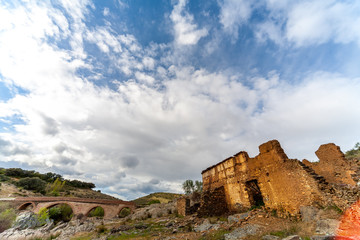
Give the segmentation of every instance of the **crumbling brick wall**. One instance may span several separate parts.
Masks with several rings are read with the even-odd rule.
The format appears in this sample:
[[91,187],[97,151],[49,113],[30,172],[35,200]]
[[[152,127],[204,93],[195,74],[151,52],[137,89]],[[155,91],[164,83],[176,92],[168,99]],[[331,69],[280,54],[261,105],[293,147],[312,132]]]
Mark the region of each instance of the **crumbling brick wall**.
[[179,215],[186,216],[190,214],[190,199],[186,197],[182,197],[178,199],[177,200],[177,211]]
[[328,143],[330,144],[325,144],[320,146],[318,150],[315,152],[318,158],[319,158],[319,162],[312,163],[307,161],[306,164],[310,166],[317,174],[323,176],[329,183],[342,184],[348,184],[352,186],[356,186],[356,182],[353,180],[352,176],[354,172],[351,168],[350,163],[346,160],[344,155],[340,149],[341,148],[333,143]]
[[[323,205],[326,201],[324,193],[320,190],[319,179],[310,175],[301,163],[297,160],[288,159],[278,141],[273,140],[263,144],[259,147],[260,154],[254,158],[250,158],[246,152],[241,152],[207,169],[202,172],[203,182],[203,187],[205,192],[210,192],[223,186],[225,195],[225,200],[229,210],[236,211],[238,206],[243,206],[248,207],[261,202],[253,200],[260,197],[253,192],[258,191],[262,198],[265,207],[289,212],[291,214],[297,214],[301,205],[312,205],[314,204]],[[249,187],[256,190],[250,191]]]
[[198,216],[220,216],[226,214],[229,210],[226,202],[225,191],[224,187],[222,186],[223,187],[216,188],[212,190],[207,190],[203,192],[201,199],[201,203],[200,208],[198,211]]

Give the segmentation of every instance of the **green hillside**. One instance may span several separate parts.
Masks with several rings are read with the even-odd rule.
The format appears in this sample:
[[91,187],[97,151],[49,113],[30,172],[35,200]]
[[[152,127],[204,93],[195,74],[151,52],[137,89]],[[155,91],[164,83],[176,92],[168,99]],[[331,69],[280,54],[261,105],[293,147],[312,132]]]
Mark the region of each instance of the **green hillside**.
[[143,207],[149,205],[153,203],[167,203],[182,196],[183,196],[183,194],[167,193],[161,192],[157,192],[159,193],[153,193],[143,197],[137,198],[139,199],[131,200],[139,207]]
[[20,197],[43,196],[50,196],[75,197],[86,198],[109,199],[117,199],[113,197],[94,190],[96,184],[75,180],[71,180],[65,179],[59,174],[49,172],[44,174],[31,170],[24,170],[20,168],[0,168],[0,198],[5,197]]

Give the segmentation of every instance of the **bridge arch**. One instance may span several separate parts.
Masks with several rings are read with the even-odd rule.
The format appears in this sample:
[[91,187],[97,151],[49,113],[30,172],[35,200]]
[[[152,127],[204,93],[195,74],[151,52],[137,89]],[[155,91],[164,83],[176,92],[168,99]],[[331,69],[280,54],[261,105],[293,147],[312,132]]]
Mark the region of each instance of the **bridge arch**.
[[[72,206],[67,202],[53,202],[53,203],[46,205],[48,206],[42,206],[49,210],[49,212],[50,218],[54,219],[55,222],[61,221],[65,221],[66,222],[71,220],[75,215],[74,206]],[[53,211],[52,210],[53,207],[58,207],[58,209]]]
[[72,203],[63,201],[58,201],[60,202],[50,202],[41,204],[41,208],[45,208],[48,209],[55,206],[63,204],[65,204],[71,207],[71,208],[74,214],[75,212],[75,207]]
[[95,216],[98,217],[104,217],[105,215],[105,211],[106,211],[104,207],[100,205],[96,205],[98,206],[93,206],[89,209],[86,212],[85,216],[88,217],[92,217],[89,215],[93,212],[91,211],[101,211],[96,214],[100,214],[100,216]]
[[16,209],[21,211],[24,210],[28,210],[30,206],[31,211],[33,209],[35,209],[36,205],[34,202],[26,202],[22,204]]
[[133,214],[133,209],[128,206],[123,206],[121,207],[120,207],[117,213],[117,216],[121,218],[125,217],[131,214],[132,212]]

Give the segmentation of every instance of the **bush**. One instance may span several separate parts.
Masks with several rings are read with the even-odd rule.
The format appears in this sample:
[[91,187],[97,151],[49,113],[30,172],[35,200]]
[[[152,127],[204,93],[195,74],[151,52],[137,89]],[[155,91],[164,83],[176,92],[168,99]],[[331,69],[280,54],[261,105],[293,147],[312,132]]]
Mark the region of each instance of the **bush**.
[[100,234],[106,232],[107,230],[107,229],[103,224],[96,227],[97,234],[98,233]]
[[0,232],[2,232],[7,229],[11,227],[12,224],[16,218],[16,214],[15,209],[10,207],[10,205],[5,203],[6,204],[1,204],[0,211]]
[[83,182],[78,180],[70,180],[66,182],[66,186],[67,185],[74,187],[86,189],[91,189],[96,187],[95,184],[87,182]]
[[21,187],[27,190],[33,190],[40,193],[45,194],[46,184],[46,182],[37,177],[28,177],[21,179],[15,184],[19,187]]
[[2,174],[0,174],[0,182],[10,181],[9,180],[11,179],[7,176]]
[[54,220],[55,223],[62,221],[65,222],[69,222],[73,216],[73,212],[71,207],[69,205],[65,204],[60,204],[53,207],[49,208],[48,212],[49,214],[49,218]]
[[130,208],[124,207],[126,208],[124,208],[120,211],[119,216],[121,218],[123,218],[131,214],[131,212]]
[[154,200],[151,200],[146,204],[149,205],[161,203],[160,200],[156,199],[152,199]]
[[63,191],[63,188],[66,182],[67,181],[61,181],[58,177],[52,184],[48,184],[47,189],[47,193],[54,196],[59,196],[59,192]]
[[44,208],[41,208],[38,214],[37,213],[38,218],[38,222],[39,221],[41,225],[45,225],[47,221],[49,218],[49,213],[48,209]]
[[88,216],[91,217],[103,217],[104,215],[104,209],[101,207],[97,207],[93,209],[89,212]]
[[345,153],[346,158],[350,159],[360,157],[360,143],[356,143],[353,149],[350,150]]

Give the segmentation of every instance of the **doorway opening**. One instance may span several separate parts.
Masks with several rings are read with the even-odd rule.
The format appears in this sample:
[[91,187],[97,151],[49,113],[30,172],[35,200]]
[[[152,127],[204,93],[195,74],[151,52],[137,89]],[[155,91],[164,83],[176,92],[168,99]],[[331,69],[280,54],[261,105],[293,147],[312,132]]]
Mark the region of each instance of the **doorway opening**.
[[249,197],[250,205],[253,207],[257,207],[264,206],[264,203],[260,188],[259,188],[257,180],[250,180],[245,183],[246,189],[248,193]]

